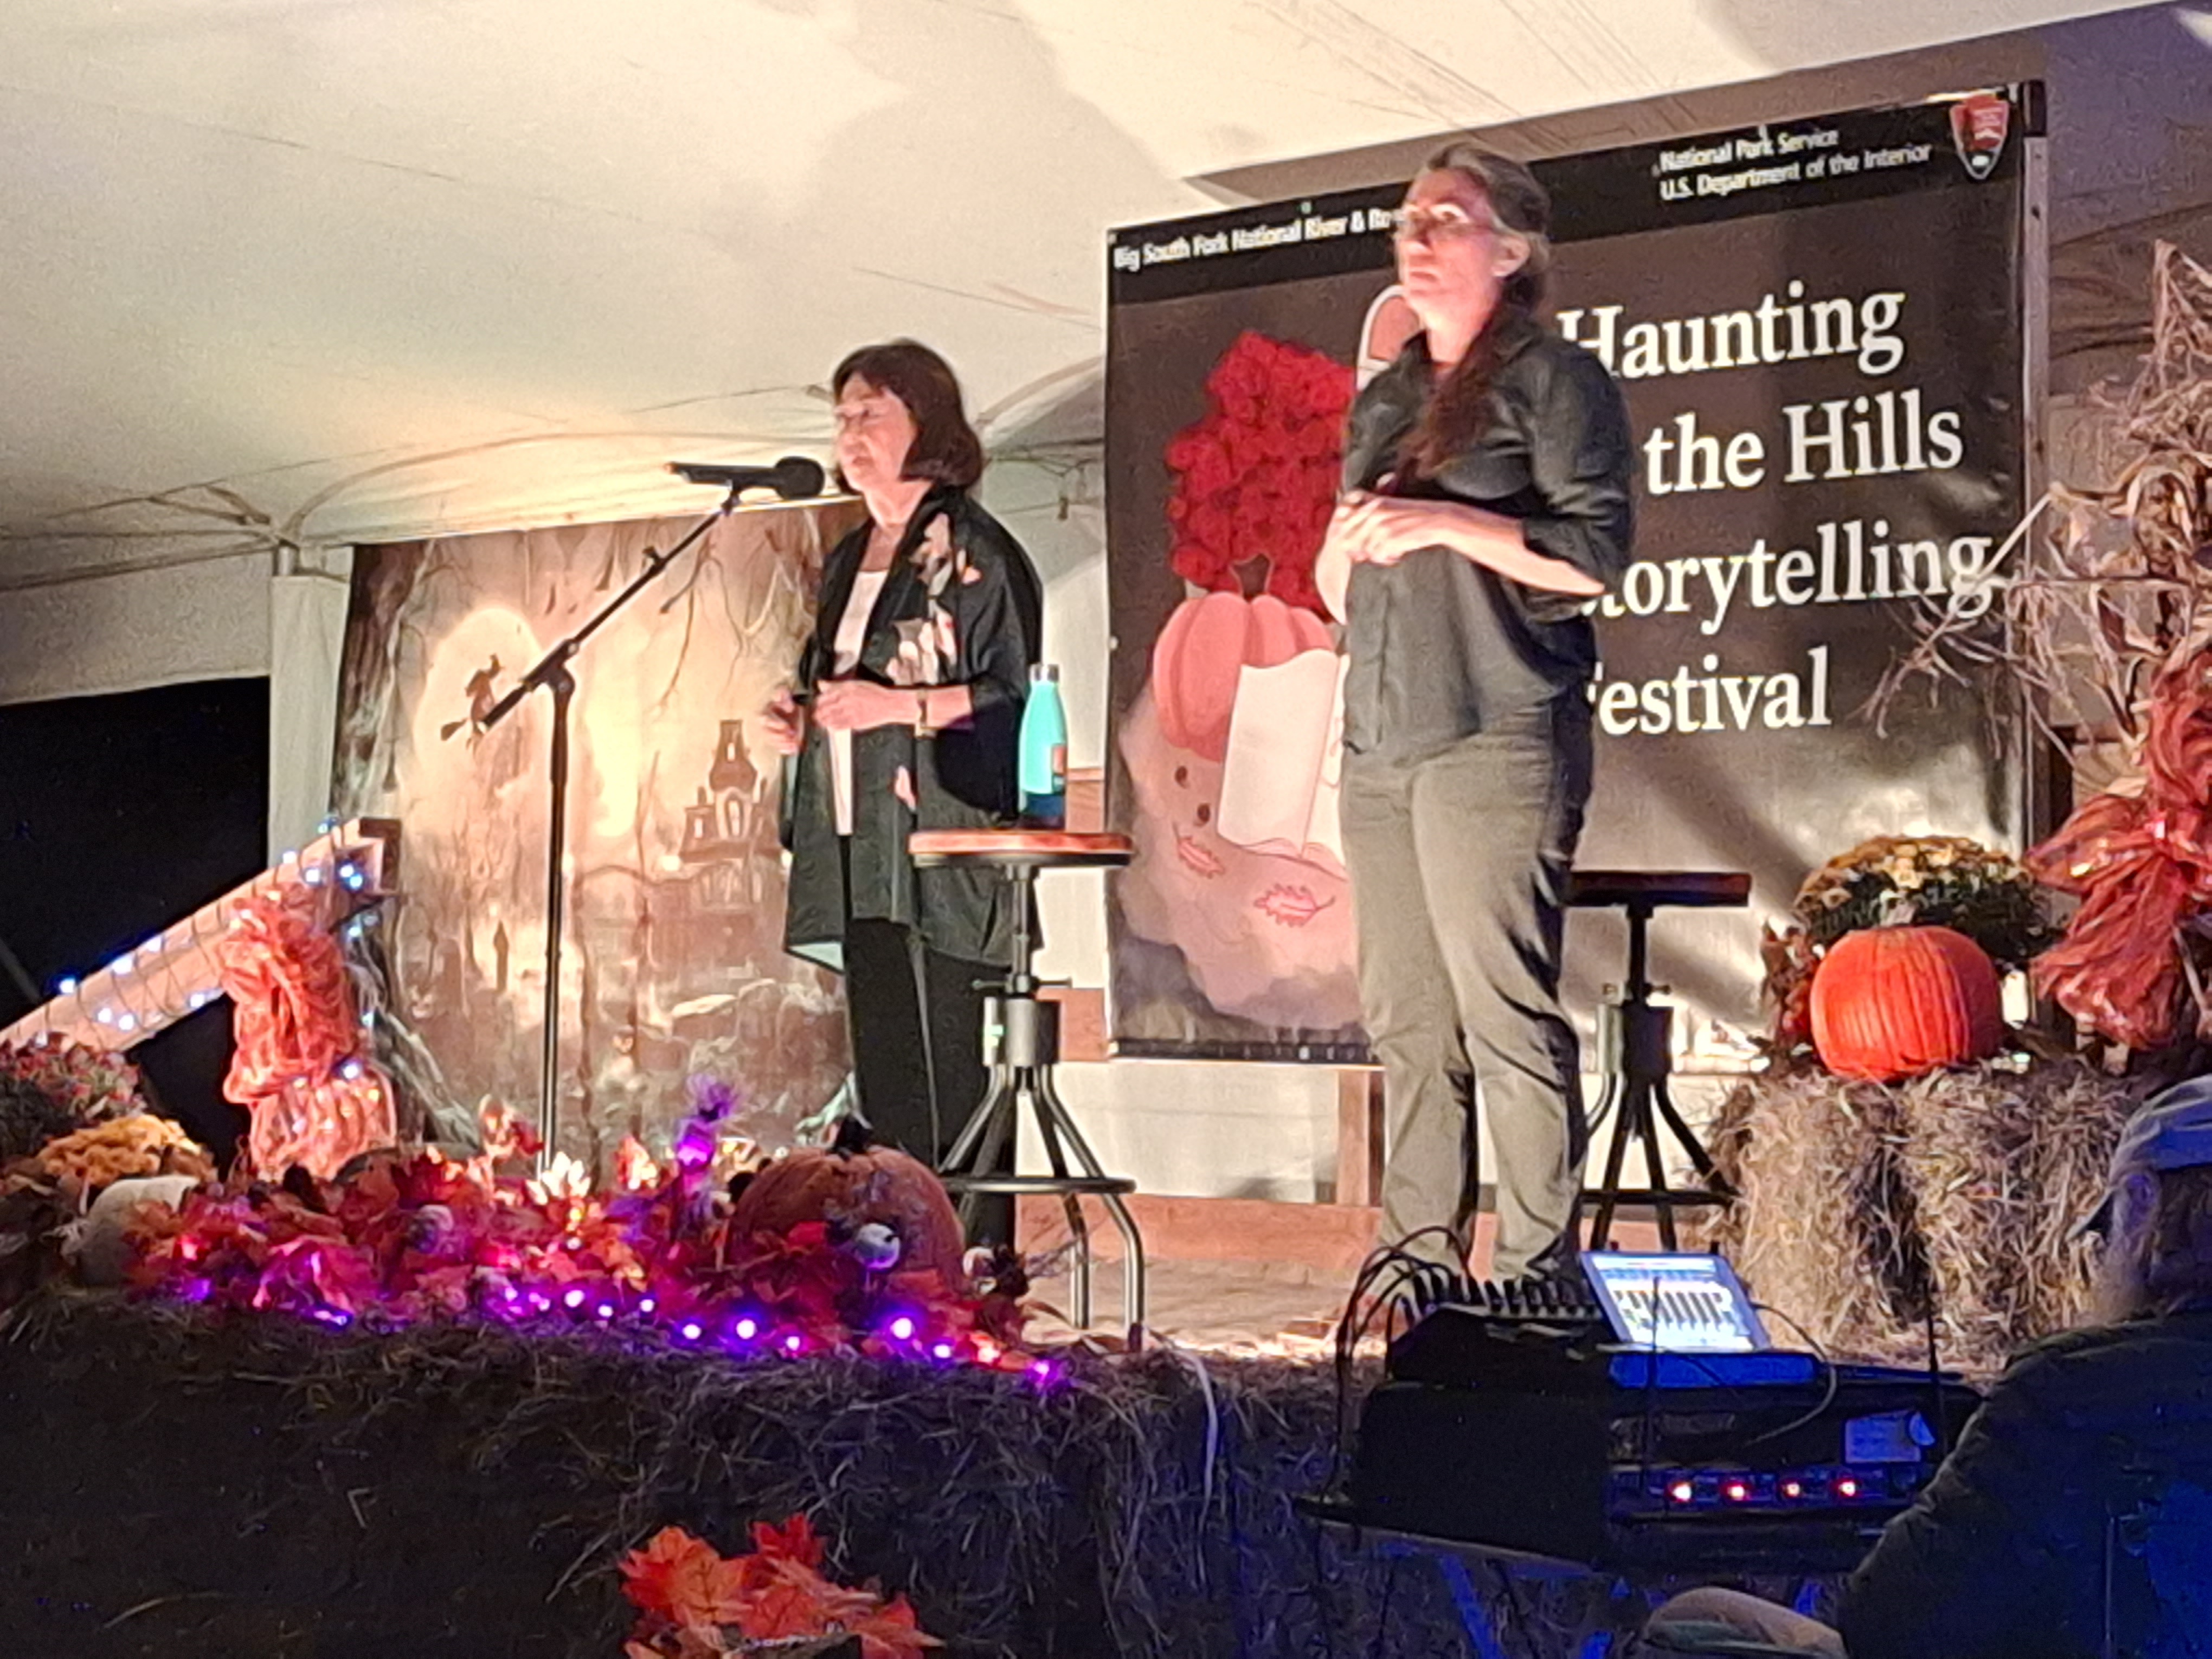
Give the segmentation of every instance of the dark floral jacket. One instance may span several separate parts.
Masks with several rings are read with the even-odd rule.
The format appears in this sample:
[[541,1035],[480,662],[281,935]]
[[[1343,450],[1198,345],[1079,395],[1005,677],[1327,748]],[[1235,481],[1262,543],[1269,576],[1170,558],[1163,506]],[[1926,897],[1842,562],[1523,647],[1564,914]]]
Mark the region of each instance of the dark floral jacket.
[[[930,947],[957,958],[997,963],[1010,959],[1012,916],[994,872],[961,868],[916,869],[906,853],[912,830],[979,828],[1007,821],[1017,809],[1016,762],[1020,714],[1041,642],[1041,585],[1025,551],[1000,524],[963,492],[944,488],[927,495],[908,526],[871,615],[854,677],[894,686],[968,686],[973,719],[923,740],[905,726],[884,726],[854,734],[854,826],[848,861],[837,843],[827,736],[813,727],[787,779],[783,810],[784,845],[792,852],[785,946],[794,953],[838,969],[847,917],[883,919],[918,929]],[[840,542],[825,561],[814,630],[802,653],[797,678],[802,698],[831,674],[836,633],[869,539],[865,524]]]

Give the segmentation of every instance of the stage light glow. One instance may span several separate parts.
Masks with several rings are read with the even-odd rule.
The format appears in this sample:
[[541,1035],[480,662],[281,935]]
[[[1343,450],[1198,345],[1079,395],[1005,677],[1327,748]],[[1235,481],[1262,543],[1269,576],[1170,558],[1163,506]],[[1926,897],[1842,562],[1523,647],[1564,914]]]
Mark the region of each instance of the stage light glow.
[[900,1315],[889,1322],[888,1333],[894,1340],[902,1342],[913,1340],[916,1329],[915,1322],[908,1316]]
[[950,1361],[954,1356],[955,1350],[950,1342],[940,1341],[933,1346],[931,1352],[933,1357],[941,1361]]
[[67,995],[75,994],[78,988],[79,981],[74,977],[64,977],[57,982],[57,994]]
[[1845,1499],[1852,1499],[1860,1496],[1860,1484],[1856,1478],[1847,1475],[1836,1480],[1832,1489],[1838,1497]]
[[1678,1480],[1668,1488],[1668,1496],[1674,1503],[1686,1504],[1692,1501],[1695,1495],[1693,1484],[1687,1480]]
[[611,1320],[616,1311],[614,1305],[609,1303],[601,1303],[596,1310],[597,1316],[603,1321]]
[[682,1340],[687,1342],[696,1342],[701,1340],[704,1334],[702,1326],[697,1321],[686,1321],[679,1327],[678,1334]]
[[751,1342],[760,1334],[759,1321],[750,1316],[742,1316],[731,1325],[731,1334],[739,1342]]
[[1789,1499],[1795,1500],[1802,1498],[1805,1492],[1802,1482],[1794,1480],[1784,1481],[1781,1488],[1784,1497]]
[[580,1287],[571,1289],[564,1294],[562,1300],[565,1306],[572,1310],[580,1308],[586,1299],[586,1292]]
[[782,1345],[787,1352],[797,1354],[801,1351],[804,1346],[804,1340],[800,1334],[795,1332],[787,1335]]
[[1748,1500],[1751,1494],[1748,1484],[1741,1480],[1730,1480],[1723,1486],[1723,1494],[1730,1502],[1741,1503]]
[[637,1305],[639,1313],[648,1315],[654,1313],[657,1309],[657,1299],[649,1296],[641,1299]]

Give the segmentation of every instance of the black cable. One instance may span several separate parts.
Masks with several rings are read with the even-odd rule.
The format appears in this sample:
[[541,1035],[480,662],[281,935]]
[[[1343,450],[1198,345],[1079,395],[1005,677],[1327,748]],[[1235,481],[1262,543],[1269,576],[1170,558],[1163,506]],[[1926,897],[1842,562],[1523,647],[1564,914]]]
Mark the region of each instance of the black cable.
[[1745,1443],[1746,1450],[1780,1437],[1820,1419],[1833,1404],[1839,1389],[1840,1373],[1822,1346],[1793,1317],[1779,1309],[1755,1301],[1751,1304],[1755,1310],[1771,1314],[1782,1320],[1812,1351],[1814,1356],[1826,1371],[1826,1387],[1821,1401],[1810,1411],[1788,1423],[1758,1436]]
[[1327,1568],[1324,1527],[1316,1525],[1309,1528],[1312,1547],[1316,1630],[1322,1659],[1338,1659],[1335,1612],[1331,1603],[1329,1576]]
[[1948,1412],[1942,1390],[1936,1332],[1936,1299],[1932,1285],[1925,1304],[1925,1328],[1927,1341],[1929,1396],[1933,1416],[1931,1425],[1936,1438],[1934,1449],[1937,1464],[1947,1458],[1951,1449],[1950,1431]]
[[1384,1651],[1384,1641],[1401,1559],[1394,1553],[1389,1559],[1382,1590],[1377,1607],[1374,1637],[1369,1659],[1380,1659]]
[[[1457,1252],[1460,1241],[1449,1227],[1436,1225],[1418,1230],[1393,1243],[1378,1245],[1364,1261],[1352,1285],[1334,1339],[1335,1405],[1330,1486],[1340,1490],[1349,1431],[1351,1374],[1358,1344],[1374,1321],[1378,1306],[1385,1310],[1386,1339],[1395,1333],[1390,1328],[1396,1316],[1396,1294],[1409,1281],[1430,1280],[1430,1295],[1423,1298],[1424,1308],[1449,1298],[1466,1281],[1445,1265],[1413,1254],[1405,1247],[1431,1235],[1441,1237]],[[1375,1289],[1385,1273],[1395,1267],[1397,1274],[1384,1289]],[[1369,1298],[1364,1312],[1360,1307],[1363,1298]]]

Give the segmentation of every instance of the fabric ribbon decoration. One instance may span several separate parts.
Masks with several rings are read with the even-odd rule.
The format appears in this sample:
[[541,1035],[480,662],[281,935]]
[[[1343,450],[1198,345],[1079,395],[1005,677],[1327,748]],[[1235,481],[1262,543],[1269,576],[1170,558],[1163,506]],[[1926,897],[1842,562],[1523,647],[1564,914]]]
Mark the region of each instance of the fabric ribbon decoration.
[[2081,1024],[2133,1049],[2155,1049],[2175,1037],[2187,971],[2184,926],[2212,904],[2212,652],[2201,651],[2163,671],[2152,688],[2143,750],[2143,781],[2140,794],[2100,793],[2081,805],[2052,838],[2027,854],[2024,862],[2039,881],[2082,900],[2062,940],[2033,963],[2033,982]]
[[395,1144],[398,1135],[391,1086],[380,1071],[358,1057],[361,1028],[339,947],[321,921],[313,890],[300,890],[289,897],[258,896],[245,902],[220,950],[222,988],[233,1000],[235,1051],[223,1093],[252,1115],[246,1153],[253,1172],[276,1179],[295,1164],[329,1181],[357,1155]]

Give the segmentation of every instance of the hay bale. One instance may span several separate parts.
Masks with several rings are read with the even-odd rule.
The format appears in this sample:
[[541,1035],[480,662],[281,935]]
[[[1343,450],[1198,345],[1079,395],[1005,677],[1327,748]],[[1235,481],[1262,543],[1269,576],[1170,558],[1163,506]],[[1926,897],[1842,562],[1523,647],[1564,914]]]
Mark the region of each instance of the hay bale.
[[1803,1071],[1747,1079],[1725,1099],[1711,1133],[1716,1162],[1740,1194],[1737,1204],[1705,1221],[1701,1237],[1732,1258],[1757,1297],[1832,1355],[1893,1364],[1924,1363],[1931,1310],[1942,1363],[1976,1376],[1993,1376],[2018,1347],[2079,1322],[2088,1309],[2088,1248],[2066,1234],[2094,1202],[2120,1124],[2153,1085],[2109,1078],[2074,1060],[2035,1062],[2022,1071],[1998,1063],[1943,1072],[1892,1086]]
[[[617,1587],[615,1562],[668,1524],[734,1551],[751,1522],[805,1511],[829,1544],[830,1576],[904,1591],[949,1659],[1283,1659],[1322,1653],[1573,1659],[1639,1623],[1644,1607],[1604,1577],[1477,1562],[1460,1579],[1376,1539],[1316,1528],[1294,1504],[1328,1486],[1337,1455],[1338,1381],[1327,1364],[1154,1352],[1133,1357],[1068,1355],[1065,1382],[1046,1389],[1006,1373],[833,1358],[748,1362],[597,1337],[438,1323],[382,1334],[64,1291],[18,1310],[0,1365],[0,1609],[8,1615],[6,1653],[110,1653],[98,1632],[118,1620],[132,1651],[187,1659],[320,1653],[466,1659],[495,1650],[566,1659],[611,1659],[635,1616]],[[1463,1634],[1455,1584],[1487,1611],[1486,1642]],[[1351,1385],[1364,1390],[1377,1369],[1362,1362]]]

